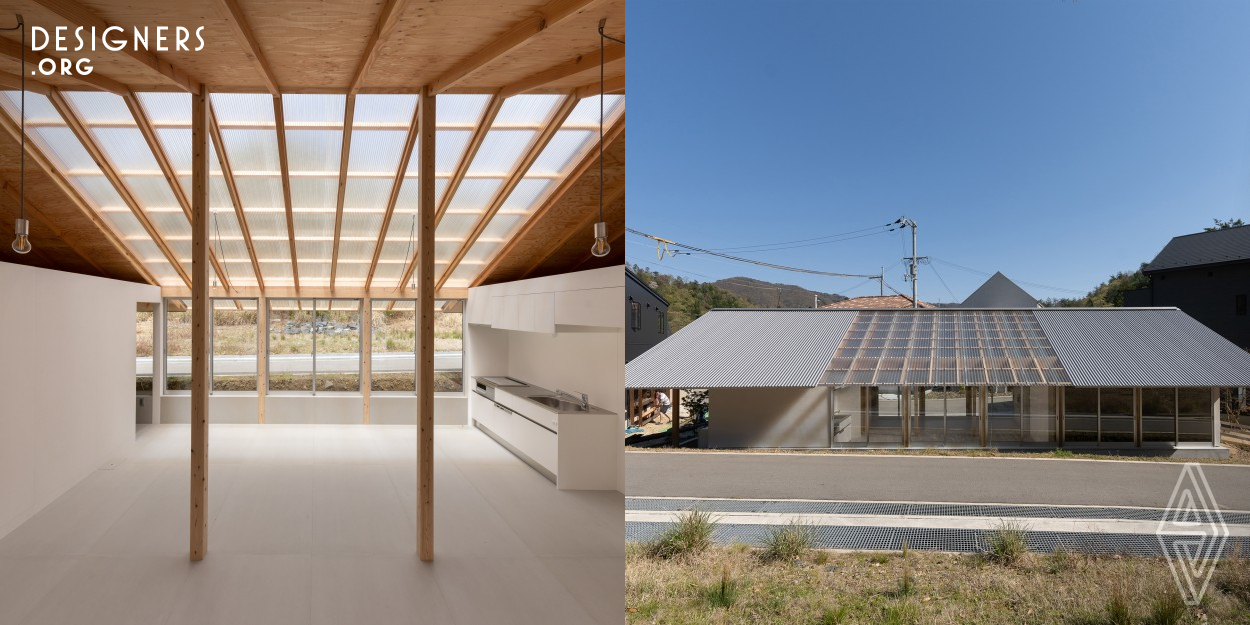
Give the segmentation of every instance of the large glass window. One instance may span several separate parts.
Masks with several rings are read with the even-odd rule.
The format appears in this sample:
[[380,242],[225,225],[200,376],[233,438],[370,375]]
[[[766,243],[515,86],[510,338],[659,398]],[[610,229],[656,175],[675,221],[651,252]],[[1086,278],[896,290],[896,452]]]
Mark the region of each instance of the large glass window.
[[833,446],[861,446],[868,444],[867,429],[868,419],[866,409],[868,388],[863,387],[844,387],[831,390]]
[[139,304],[136,313],[136,391],[138,395],[153,395],[153,357],[154,317],[152,304]]
[[882,386],[880,387],[869,387],[868,398],[869,402],[868,411],[869,443],[874,446],[882,446],[901,445],[903,429],[902,408],[902,388],[895,386]]
[[961,387],[915,387],[911,395],[910,424],[910,447],[944,446],[967,447],[980,445],[977,412],[975,408],[975,389],[971,390]]
[[258,330],[257,299],[213,299],[212,351],[212,391],[257,391],[257,334]]
[[436,301],[435,324],[435,373],[434,388],[435,392],[463,392],[463,322],[464,300]]
[[1177,390],[1173,388],[1143,388],[1142,393],[1142,444],[1159,443],[1173,443],[1176,439],[1176,396]]
[[165,337],[166,349],[165,353],[166,365],[166,391],[189,391],[191,387],[191,372],[192,334],[191,299],[168,299],[166,303]]
[[1100,393],[1100,442],[1104,444],[1130,444],[1135,442],[1134,408],[1134,391],[1130,388],[1101,388]]
[[1178,442],[1211,442],[1213,430],[1212,415],[1213,411],[1212,406],[1211,390],[1207,388],[1180,388],[1178,392]]
[[360,392],[360,300],[320,299],[270,300],[269,343],[269,387],[271,391]]
[[1095,444],[1098,440],[1098,388],[1073,387],[1065,389],[1064,416],[1065,444]]
[[1058,414],[1057,389],[1053,387],[1031,386],[991,387],[987,392],[989,441],[991,445],[1023,446],[1036,445],[1048,446],[1056,443]]
[[375,392],[399,392],[416,393],[416,317],[415,300],[375,300],[371,304],[371,390]]

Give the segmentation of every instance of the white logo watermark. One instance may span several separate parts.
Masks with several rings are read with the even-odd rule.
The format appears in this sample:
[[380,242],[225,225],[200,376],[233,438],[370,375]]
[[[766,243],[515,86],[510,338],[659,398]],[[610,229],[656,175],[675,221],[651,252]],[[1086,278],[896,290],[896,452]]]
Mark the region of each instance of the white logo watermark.
[[1196,463],[1186,463],[1175,487],[1164,516],[1156,530],[1156,534],[1182,597],[1187,605],[1197,605],[1205,592],[1229,536],[1229,532],[1200,465]]

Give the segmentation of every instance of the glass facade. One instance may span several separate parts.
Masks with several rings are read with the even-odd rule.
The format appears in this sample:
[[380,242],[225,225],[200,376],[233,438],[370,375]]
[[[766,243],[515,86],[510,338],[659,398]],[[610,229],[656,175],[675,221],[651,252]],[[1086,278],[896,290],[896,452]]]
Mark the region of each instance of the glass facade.
[[257,299],[213,299],[212,336],[212,388],[213,392],[226,391],[257,391],[258,374],[257,363],[258,335],[258,322]]

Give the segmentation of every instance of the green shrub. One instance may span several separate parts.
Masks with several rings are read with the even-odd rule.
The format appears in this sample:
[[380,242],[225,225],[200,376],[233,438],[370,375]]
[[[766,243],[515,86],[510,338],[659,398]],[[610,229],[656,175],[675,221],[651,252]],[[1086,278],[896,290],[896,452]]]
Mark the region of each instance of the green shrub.
[[995,529],[985,535],[986,549],[983,553],[984,559],[1000,564],[1009,565],[1014,563],[1027,552],[1026,527],[1015,522],[1003,522]]
[[687,511],[679,514],[676,521],[648,546],[648,552],[652,557],[664,559],[701,553],[710,547],[712,543],[711,539],[715,529],[716,521],[709,512],[697,510]]
[[792,521],[784,526],[769,526],[763,557],[766,561],[793,560],[799,557],[810,548],[814,540],[814,531],[812,527],[796,521]]
[[719,585],[715,585],[707,590],[705,594],[708,603],[715,607],[728,608],[732,606],[736,597],[737,587],[737,582],[729,578],[729,568],[727,563],[722,567],[722,576]]

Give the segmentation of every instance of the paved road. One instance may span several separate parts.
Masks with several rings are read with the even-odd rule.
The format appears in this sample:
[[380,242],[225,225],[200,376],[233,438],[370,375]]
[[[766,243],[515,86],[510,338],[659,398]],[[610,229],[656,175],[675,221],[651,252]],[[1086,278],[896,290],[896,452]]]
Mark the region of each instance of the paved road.
[[[715,497],[725,498],[1008,503],[1166,507],[1183,466],[1179,463],[1123,462],[1035,459],[819,455],[646,452],[626,453],[626,496]],[[1204,473],[1221,509],[1250,510],[1250,465],[1203,465]]]
[[[360,358],[358,354],[317,354],[317,371],[325,373],[358,371]],[[373,355],[373,371],[379,372],[400,371],[411,371],[415,362],[413,353],[379,353]],[[312,361],[311,355],[296,355],[289,354],[270,356],[270,373],[311,371]],[[219,374],[234,373],[255,373],[255,356],[216,356],[214,360],[214,371]],[[435,356],[435,369],[439,371],[455,371],[461,368],[462,352],[438,352]],[[190,374],[190,357],[170,356],[167,365],[170,374]],[[150,357],[136,357],[137,375],[150,375],[152,364]]]

